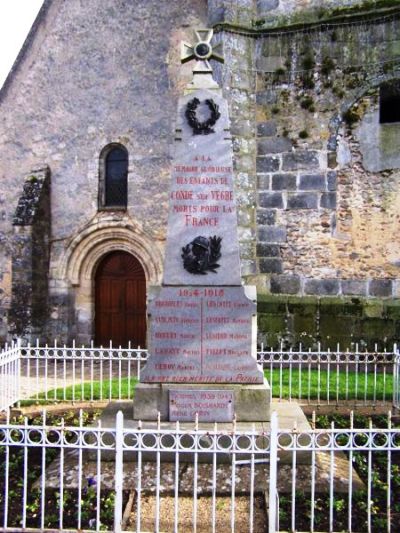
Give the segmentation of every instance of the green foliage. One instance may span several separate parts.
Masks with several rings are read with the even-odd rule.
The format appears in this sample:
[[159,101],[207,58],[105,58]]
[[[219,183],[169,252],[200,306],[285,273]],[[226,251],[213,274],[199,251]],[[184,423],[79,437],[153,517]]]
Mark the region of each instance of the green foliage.
[[307,130],[301,130],[299,133],[299,138],[304,139],[305,139],[309,137],[309,135]]
[[285,74],[286,74],[286,70],[282,67],[278,67],[274,72],[273,78],[274,82],[280,82]]
[[377,374],[376,379],[376,386],[374,390],[374,375],[369,373],[361,375],[357,372],[351,371],[347,372],[332,370],[329,374],[329,380],[327,371],[319,371],[316,369],[306,369],[304,366],[301,373],[297,370],[285,368],[281,369],[277,368],[273,369],[272,374],[269,369],[264,371],[265,376],[269,382],[272,389],[273,397],[279,397],[280,394],[283,399],[296,398],[304,398],[317,399],[319,393],[319,397],[322,401],[328,399],[328,389],[330,400],[345,400],[364,399],[371,400],[375,398],[378,400],[383,399],[385,391],[386,398],[391,398],[393,391],[393,377],[390,375],[386,375],[386,384],[382,374]]
[[316,86],[315,85],[314,79],[312,74],[306,74],[302,76],[302,80],[303,86],[305,89],[312,89]]
[[280,91],[280,97],[283,102],[289,102],[290,96],[290,91],[286,89],[284,89]]
[[360,120],[360,117],[358,113],[353,109],[348,109],[343,115],[343,119],[347,125],[351,127],[352,126]]
[[[40,528],[42,498],[44,498],[45,510],[44,525],[46,529],[59,529],[59,519],[60,509],[62,503],[63,527],[77,529],[77,510],[79,506],[79,495],[76,489],[65,488],[61,494],[59,489],[46,487],[44,494],[39,488],[42,471],[43,450],[46,468],[59,457],[60,448],[52,447],[50,443],[58,441],[58,434],[51,429],[47,433],[47,445],[45,449],[40,446],[25,448],[17,445],[10,447],[8,457],[9,480],[8,505],[9,509],[8,522],[8,528],[20,528],[22,523],[23,509],[24,464],[27,460],[27,481],[28,485],[26,506],[27,528]],[[82,529],[96,530],[97,492],[96,480],[91,478],[84,478],[80,503],[82,514]],[[113,526],[114,514],[114,492],[103,489],[100,493],[100,530],[106,529],[110,530]],[[60,426],[63,420],[66,426],[78,426],[81,421],[77,412],[72,410],[65,413],[63,417],[51,414],[46,416],[46,424],[51,428]],[[0,523],[3,524],[4,516],[5,478],[0,474]],[[91,424],[96,413],[83,413],[83,423]],[[43,425],[42,417],[28,419],[28,425]],[[0,464],[5,464],[6,450],[5,446],[0,446]],[[30,442],[40,442],[40,433],[30,432]],[[64,436],[65,440],[72,439],[75,443],[75,437],[65,432]],[[23,418],[13,421],[17,423],[25,423]]]
[[322,61],[321,66],[321,73],[326,76],[330,74],[330,73],[335,67],[335,62],[329,56],[325,56]]
[[[282,398],[287,399],[297,397],[314,399],[318,398],[318,390],[320,390],[320,400],[327,399],[327,391],[330,390],[330,398],[336,398],[336,391],[338,399],[361,399],[365,397],[370,400],[374,398],[374,375],[368,373],[361,376],[356,372],[350,370],[347,374],[348,383],[346,387],[346,372],[341,371],[338,375],[335,369],[329,373],[329,382],[326,370],[307,369],[303,368],[301,375],[298,370],[294,370],[274,368],[271,375],[270,370],[265,370],[265,375],[273,387],[273,393],[275,397],[279,396],[280,383],[282,384],[281,391]],[[135,386],[139,381],[135,378],[124,378],[120,381],[116,379],[103,381],[87,382],[64,389],[60,388],[48,392],[48,398],[52,401],[74,400],[78,401],[91,399],[95,400],[106,399],[129,399],[134,397]],[[387,374],[385,384],[382,374],[378,373],[376,379],[375,397],[379,400],[383,398],[384,390],[387,398],[391,397],[393,389],[393,375]],[[64,416],[66,425],[79,425],[79,420],[76,411],[70,410]],[[84,423],[89,423],[97,413],[83,412]],[[59,425],[61,420],[56,418],[51,420],[53,425]],[[37,399],[24,401],[25,405],[35,403]],[[43,404],[46,400],[43,393],[39,399]],[[290,390],[290,376],[292,385]]]
[[361,85],[361,81],[358,77],[356,74],[351,76],[346,80],[346,87],[349,89],[355,89],[355,88],[360,86]]
[[342,98],[345,96],[345,92],[342,87],[338,86],[339,85],[334,85],[332,89],[333,94],[335,94],[338,98]]
[[266,22],[265,19],[258,19],[256,20],[252,20],[251,25],[254,28],[258,28],[262,27],[265,23]]
[[306,53],[302,59],[301,64],[303,69],[306,70],[310,70],[314,69],[315,65],[315,61],[314,57],[310,51]]
[[384,63],[382,69],[384,74],[389,74],[387,73],[393,72],[395,65],[395,63],[393,62],[386,62],[388,63]]
[[[386,507],[387,503],[388,455],[387,451],[374,451],[369,458],[368,451],[352,451],[353,467],[364,483],[364,488],[357,490],[353,489],[351,502],[348,493],[335,490],[331,501],[334,523],[334,531],[348,531],[348,524],[349,504],[351,503],[352,526],[354,531],[368,531],[368,508],[371,513],[371,531],[382,532],[388,530]],[[296,516],[296,531],[310,531],[311,509],[314,513],[314,530],[323,531],[329,531],[330,502],[328,484],[326,479],[325,490],[323,481],[317,489],[313,503],[308,492],[297,490],[295,494]],[[392,453],[390,474],[391,484],[391,527],[393,531],[400,531],[400,480],[397,454]],[[290,486],[280,493],[280,504],[279,508],[280,530],[291,531],[292,500]],[[333,421],[336,428],[350,428],[349,416],[335,415],[318,415],[316,419],[316,428],[321,429],[330,429]],[[361,415],[354,415],[354,428],[368,428],[370,419]],[[387,428],[387,417],[374,416],[372,420],[373,427]],[[370,506],[368,506],[368,494],[367,489],[369,465],[371,465],[371,479],[372,485]],[[360,432],[356,437],[356,443],[360,445],[367,442],[368,438]],[[338,443],[345,447],[347,441],[338,439]],[[386,443],[385,438],[382,434],[382,444]],[[347,438],[343,431],[343,440]],[[376,436],[373,441],[377,443]]]
[[[301,9],[289,15],[280,16],[276,16],[272,19],[261,18],[252,21],[249,30],[255,33],[260,30],[265,26],[283,30],[291,29],[304,30],[309,24],[318,23],[327,23],[331,22],[337,24],[340,22],[349,23],[353,18],[358,22],[362,20],[376,19],[378,9],[383,15],[387,9],[388,13],[393,11],[396,15],[399,7],[399,0],[361,0],[353,5],[344,5],[325,7],[325,1],[320,8],[315,6],[310,9]],[[330,37],[332,42],[338,42],[338,32],[333,30]],[[241,26],[240,29],[247,29]]]
[[333,9],[331,12],[331,16],[349,15],[353,13],[358,14],[363,11],[367,11],[372,10],[374,13],[377,9],[381,9],[400,6],[398,0],[364,0],[361,5],[341,7]]
[[277,68],[274,73],[277,76],[281,76],[285,74],[286,72],[286,70],[282,67],[278,68]]
[[123,378],[119,381],[118,379],[88,382],[84,382],[64,388],[59,388],[48,391],[47,394],[42,393],[35,399],[26,400],[21,402],[22,405],[31,405],[37,401],[43,403],[46,399],[50,402],[55,401],[75,401],[94,400],[94,401],[111,399],[126,398],[132,398],[134,394],[134,390],[138,380],[135,376],[132,378]]
[[301,108],[311,111],[309,112],[314,112],[315,110],[314,101],[312,97],[311,96],[307,96],[303,98],[300,103],[301,107]]

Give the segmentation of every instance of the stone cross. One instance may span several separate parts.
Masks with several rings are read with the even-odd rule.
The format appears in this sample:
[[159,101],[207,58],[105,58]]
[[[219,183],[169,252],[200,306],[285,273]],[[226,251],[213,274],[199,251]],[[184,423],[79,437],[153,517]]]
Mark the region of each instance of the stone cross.
[[225,63],[222,54],[222,42],[211,46],[211,41],[213,37],[213,29],[196,29],[195,34],[197,41],[192,45],[183,41],[181,44],[181,62],[186,63],[195,59],[196,62],[193,69],[193,79],[186,88],[186,93],[201,89],[215,90],[220,91],[220,87],[215,81],[212,76],[213,70],[209,62],[211,58],[221,63]]
[[224,59],[222,55],[222,42],[213,47],[211,44],[213,33],[213,29],[198,29],[194,31],[198,41],[193,45],[183,41],[181,44],[181,62],[185,63],[194,59],[204,62],[206,67],[210,70],[212,69],[208,61],[210,59],[214,59],[224,64]]

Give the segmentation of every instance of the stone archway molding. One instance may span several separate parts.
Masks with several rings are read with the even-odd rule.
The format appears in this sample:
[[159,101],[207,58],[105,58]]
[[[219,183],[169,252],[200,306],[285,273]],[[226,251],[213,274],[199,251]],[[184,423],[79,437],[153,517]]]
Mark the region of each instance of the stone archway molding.
[[339,111],[332,116],[329,122],[329,126],[330,136],[327,144],[328,152],[336,152],[338,145],[338,133],[343,121],[343,117],[347,111],[351,109],[354,105],[370,91],[377,88],[384,83],[400,79],[400,74],[396,72],[392,73],[372,76],[359,87],[350,92],[349,96],[347,98],[342,104]]
[[68,281],[71,285],[77,287],[91,283],[95,270],[101,259],[107,253],[118,250],[130,253],[136,257],[142,265],[146,276],[147,285],[156,285],[160,283],[162,272],[162,254],[157,242],[142,230],[138,225],[134,225],[131,220],[125,219],[120,220],[96,221],[92,223],[72,239],[61,262],[57,278]]

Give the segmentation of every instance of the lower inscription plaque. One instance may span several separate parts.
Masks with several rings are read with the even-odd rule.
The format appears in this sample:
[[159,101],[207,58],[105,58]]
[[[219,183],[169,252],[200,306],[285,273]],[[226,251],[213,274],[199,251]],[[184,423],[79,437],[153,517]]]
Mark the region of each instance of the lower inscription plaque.
[[169,421],[194,421],[197,413],[199,422],[232,422],[234,414],[234,392],[231,390],[189,390],[184,389],[180,390],[169,390]]

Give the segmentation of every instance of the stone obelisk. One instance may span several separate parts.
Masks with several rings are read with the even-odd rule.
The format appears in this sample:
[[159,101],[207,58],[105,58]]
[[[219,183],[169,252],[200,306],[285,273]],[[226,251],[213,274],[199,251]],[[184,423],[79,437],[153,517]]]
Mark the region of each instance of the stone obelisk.
[[194,59],[193,80],[187,87],[186,93],[179,101],[170,192],[168,227],[163,284],[153,290],[149,303],[149,358],[135,392],[134,419],[155,420],[160,412],[162,420],[193,421],[197,415],[199,420],[208,422],[232,420],[235,414],[238,421],[264,421],[269,419],[270,389],[256,360],[256,287],[244,287],[241,283],[236,209],[233,180],[231,137],[227,103],[213,78],[209,59],[223,60],[218,47],[211,46],[212,30],[196,30],[197,42],[193,46],[182,43],[182,63]]

